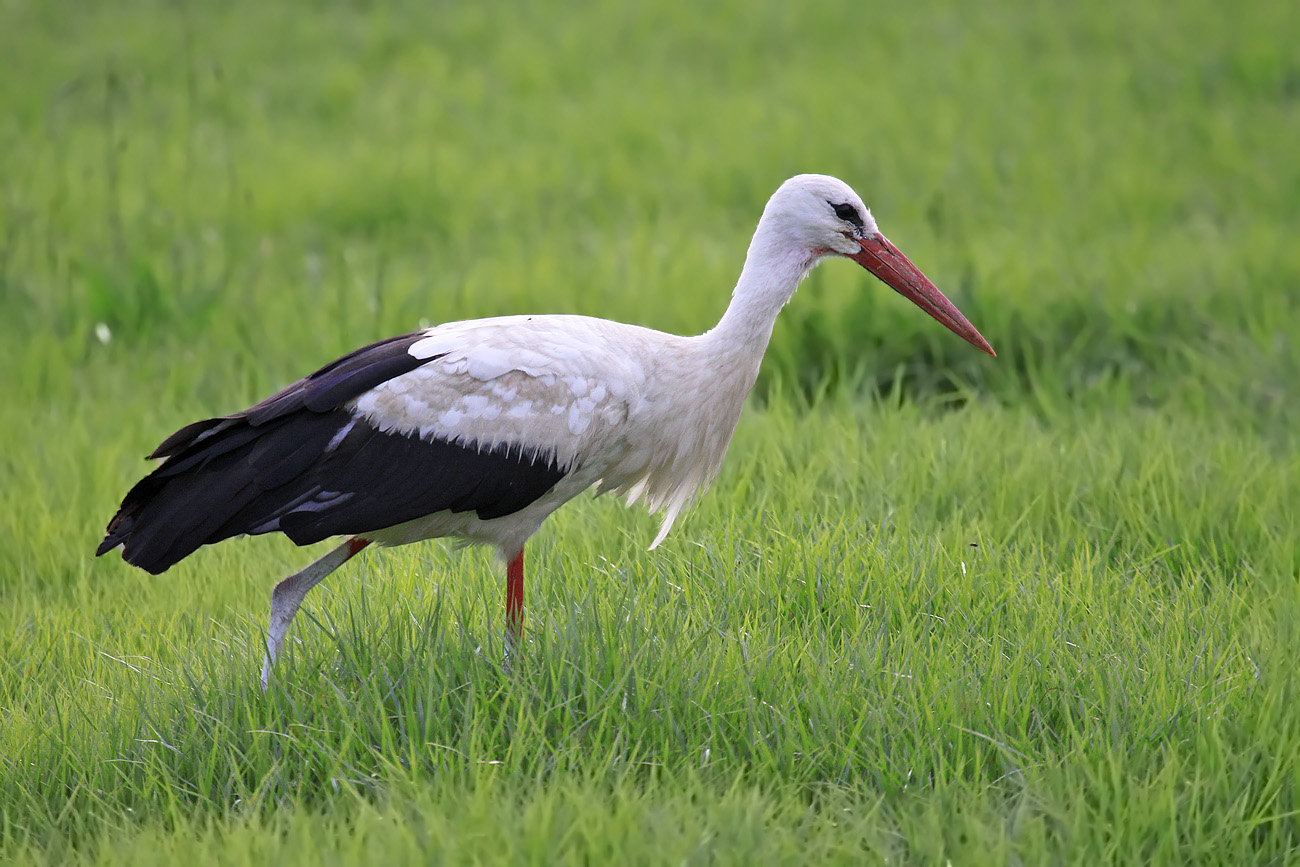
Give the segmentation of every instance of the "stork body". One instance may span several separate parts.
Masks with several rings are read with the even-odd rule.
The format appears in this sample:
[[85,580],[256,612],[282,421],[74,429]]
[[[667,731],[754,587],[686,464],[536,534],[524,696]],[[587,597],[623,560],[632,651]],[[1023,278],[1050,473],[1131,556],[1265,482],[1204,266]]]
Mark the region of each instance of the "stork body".
[[307,590],[368,544],[395,545],[444,536],[492,546],[507,565],[507,646],[522,630],[523,546],[553,511],[589,487],[619,493],[664,515],[653,549],[666,536],[680,512],[717,475],[778,315],[809,269],[834,254],[854,259],[962,337],[991,354],[988,343],[915,267],[880,234],[870,213],[847,185],[826,176],[801,175],[784,183],[767,204],[729,306],[716,327],[698,336],[671,335],[638,326],[570,315],[515,316],[451,323],[385,340],[347,355],[240,414],[196,422],[166,439],[150,457],[168,459],[129,492],[97,553],[121,546],[125,560],[157,574],[200,547],[235,535],[281,531],[301,545],[344,534],[353,538],[276,586],[262,680],[265,687],[286,631]]

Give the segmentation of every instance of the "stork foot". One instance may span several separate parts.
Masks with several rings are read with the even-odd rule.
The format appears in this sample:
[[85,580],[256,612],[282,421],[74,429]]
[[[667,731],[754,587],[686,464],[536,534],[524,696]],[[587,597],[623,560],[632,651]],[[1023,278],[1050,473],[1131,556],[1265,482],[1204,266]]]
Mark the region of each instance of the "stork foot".
[[273,589],[265,656],[260,680],[263,691],[268,689],[271,672],[280,654],[287,631],[307,593],[334,571],[369,544],[369,540],[354,537],[279,583]]

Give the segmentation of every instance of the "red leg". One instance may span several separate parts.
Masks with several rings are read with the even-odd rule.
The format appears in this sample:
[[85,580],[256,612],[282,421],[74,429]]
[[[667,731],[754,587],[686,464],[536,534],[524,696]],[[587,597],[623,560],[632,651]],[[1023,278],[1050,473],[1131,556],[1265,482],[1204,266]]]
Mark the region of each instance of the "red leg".
[[507,569],[506,630],[507,644],[516,647],[522,639],[523,631],[523,584],[524,580],[523,565],[523,549],[509,562]]

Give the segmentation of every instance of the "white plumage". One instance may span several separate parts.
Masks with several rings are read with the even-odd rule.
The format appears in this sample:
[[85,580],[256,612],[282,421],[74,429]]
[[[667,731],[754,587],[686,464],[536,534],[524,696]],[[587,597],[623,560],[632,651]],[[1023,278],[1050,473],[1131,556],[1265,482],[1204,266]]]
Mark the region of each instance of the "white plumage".
[[465,536],[497,547],[507,559],[531,536],[550,512],[593,484],[664,513],[663,527],[651,548],[663,540],[682,508],[711,481],[720,466],[745,397],[756,376],[759,352],[730,353],[717,332],[685,338],[621,323],[580,316],[516,316],[432,327],[409,351],[419,358],[440,357],[372,389],[354,402],[355,410],[381,430],[453,442],[476,449],[504,447],[527,457],[550,456],[570,475],[526,510],[488,522],[466,523],[462,516],[448,513],[373,534],[373,541],[390,545],[443,535]]
[[[439,536],[492,545],[510,565],[507,610],[511,637],[517,638],[522,622],[522,550],[549,514],[589,487],[619,494],[663,516],[652,549],[662,541],[683,509],[707,488],[722,464],[745,398],[754,383],[778,313],[811,267],[832,254],[854,259],[975,346],[993,354],[986,341],[914,266],[885,239],[856,193],[836,178],[802,174],[781,185],[764,210],[728,308],[714,329],[689,338],[585,316],[535,315],[449,323],[359,350],[243,413],[193,424],[166,441],[155,454],[170,459],[128,495],[99,552],[123,545],[127,560],[159,572],[197,547],[239,533],[283,531],[301,543],[344,531],[355,537],[275,588],[264,684],[297,607],[310,587],[367,544],[396,545]],[[226,512],[195,526],[181,526],[175,503],[194,500],[194,491],[216,481],[228,485]]]

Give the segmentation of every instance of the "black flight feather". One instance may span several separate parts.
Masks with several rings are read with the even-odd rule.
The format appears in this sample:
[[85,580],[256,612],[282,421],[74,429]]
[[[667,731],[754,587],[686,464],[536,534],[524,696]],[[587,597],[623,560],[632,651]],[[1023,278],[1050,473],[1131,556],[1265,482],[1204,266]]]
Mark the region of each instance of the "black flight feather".
[[239,414],[192,423],[165,440],[151,456],[168,459],[129,491],[98,549],[98,556],[122,544],[125,560],[157,575],[201,546],[237,535],[282,531],[300,546],[341,534],[365,534],[441,511],[473,512],[485,520],[513,514],[548,492],[567,473],[551,457],[521,453],[520,448],[503,445],[491,450],[382,431],[342,406],[378,385],[434,359],[415,359],[407,350],[425,334],[417,332],[382,341],[350,353]]

